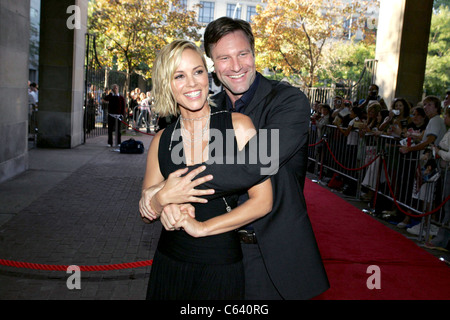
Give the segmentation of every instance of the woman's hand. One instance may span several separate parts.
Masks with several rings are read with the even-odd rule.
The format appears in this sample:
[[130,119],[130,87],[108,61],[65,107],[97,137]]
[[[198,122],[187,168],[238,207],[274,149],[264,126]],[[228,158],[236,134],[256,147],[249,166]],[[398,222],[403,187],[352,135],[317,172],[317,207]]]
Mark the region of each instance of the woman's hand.
[[203,184],[203,183],[212,179],[212,175],[209,175],[193,180],[196,176],[205,170],[206,166],[201,166],[198,168],[193,170],[188,173],[189,168],[180,169],[170,174],[167,179],[163,188],[158,193],[158,203],[163,207],[169,204],[194,203],[194,202],[201,203],[207,203],[207,200],[199,197],[201,196],[214,194],[214,189],[200,190],[202,189],[194,189],[199,185]]
[[164,208],[161,214],[161,222],[164,227],[167,231],[173,231],[177,230],[182,229],[186,232],[193,237],[198,237],[205,236],[205,229],[203,223],[195,220],[195,211],[193,206],[189,204],[172,204],[165,207]]
[[142,219],[146,222],[150,222],[158,218],[159,217],[159,213],[154,210],[151,206],[151,200],[154,195],[159,191],[161,190],[164,184],[165,183],[161,183],[161,184],[142,190],[140,202],[139,200],[139,208]]

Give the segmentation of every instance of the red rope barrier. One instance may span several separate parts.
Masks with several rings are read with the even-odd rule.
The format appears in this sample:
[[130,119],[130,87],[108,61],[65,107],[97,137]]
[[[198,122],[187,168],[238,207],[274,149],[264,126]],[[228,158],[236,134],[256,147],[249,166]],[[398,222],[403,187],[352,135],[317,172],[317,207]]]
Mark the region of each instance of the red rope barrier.
[[127,123],[122,120],[119,119],[119,121],[126,125],[128,127],[137,132],[148,135],[154,136],[156,134],[152,133],[149,133],[141,131],[138,129],[133,127]]
[[406,215],[417,218],[427,216],[432,214],[440,210],[443,205],[448,201],[450,200],[450,195],[446,197],[446,199],[439,205],[434,209],[431,211],[420,214],[413,214],[402,209],[398,203],[396,199],[390,183],[389,177],[387,171],[387,167],[386,162],[384,158],[382,158],[383,162],[383,165],[386,179],[389,190],[390,193],[396,206],[399,210],[400,211]]
[[367,167],[372,164],[372,163],[376,161],[376,160],[379,156],[376,157],[363,166],[358,168],[348,168],[342,165],[336,158],[332,152],[330,147],[327,141],[325,140],[326,145],[331,155],[336,163],[343,168],[350,171],[358,171],[363,169]]
[[133,127],[126,122],[122,120],[122,115],[116,114],[110,114],[108,115],[116,119],[121,122],[129,128],[130,128],[135,131],[144,134],[153,136],[156,134],[152,133],[149,133],[141,131],[138,129]]
[[[0,259],[0,265],[8,266],[13,267],[31,269],[37,270],[58,271],[66,271],[70,265],[53,265],[32,263],[24,262],[20,262],[2,259]],[[82,266],[78,266],[80,269],[80,271],[103,271],[125,269],[141,267],[145,267],[153,264],[153,260],[146,260],[148,261],[143,261],[128,263],[105,265]]]
[[[397,208],[403,213],[409,216],[417,218],[427,216],[432,214],[440,210],[447,201],[450,201],[450,195],[446,197],[446,199],[434,209],[431,211],[420,214],[414,214],[406,211],[401,208],[396,199],[390,183],[389,176],[388,176],[386,163],[384,158],[382,158],[385,175],[389,190],[390,193]],[[373,159],[365,165],[359,168],[347,168],[340,163],[336,158],[331,149],[327,141],[322,139],[315,144],[307,145],[310,146],[314,146],[320,143],[325,142],[326,146],[332,157],[337,164],[343,168],[347,170],[354,171],[361,170],[367,167],[377,160],[381,156],[379,155]],[[377,191],[376,189],[375,196],[376,200]]]
[[322,139],[316,143],[312,144],[309,144],[308,147],[312,147],[317,145],[323,142],[325,140]]

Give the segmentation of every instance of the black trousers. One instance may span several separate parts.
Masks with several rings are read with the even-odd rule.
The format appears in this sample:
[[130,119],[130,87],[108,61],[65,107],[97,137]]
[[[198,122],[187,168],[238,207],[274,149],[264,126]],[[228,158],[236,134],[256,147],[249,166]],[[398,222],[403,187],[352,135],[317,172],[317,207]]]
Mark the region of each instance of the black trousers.
[[262,257],[258,244],[241,244],[244,258],[243,259],[245,275],[245,300],[281,300],[283,299],[275,287],[269,276]]
[[108,144],[113,145],[113,133],[115,130],[116,124],[116,120],[118,125],[118,130],[117,143],[120,144],[121,142],[121,124],[120,120],[110,116],[108,116]]

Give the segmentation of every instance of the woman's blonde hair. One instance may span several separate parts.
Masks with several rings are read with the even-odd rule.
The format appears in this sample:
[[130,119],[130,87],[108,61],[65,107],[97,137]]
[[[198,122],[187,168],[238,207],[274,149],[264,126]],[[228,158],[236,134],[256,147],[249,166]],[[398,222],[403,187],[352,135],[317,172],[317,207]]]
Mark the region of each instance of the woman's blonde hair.
[[381,105],[377,102],[372,101],[370,102],[369,103],[367,107],[367,111],[371,110],[372,109],[378,114],[381,110],[382,109]]
[[201,49],[192,42],[187,40],[175,40],[161,49],[154,62],[152,76],[153,88],[152,92],[155,100],[155,110],[160,116],[177,115],[179,114],[179,109],[173,94],[171,85],[175,72],[181,61],[181,57],[184,50],[191,49],[197,52],[201,57],[206,70],[207,64],[205,58]]

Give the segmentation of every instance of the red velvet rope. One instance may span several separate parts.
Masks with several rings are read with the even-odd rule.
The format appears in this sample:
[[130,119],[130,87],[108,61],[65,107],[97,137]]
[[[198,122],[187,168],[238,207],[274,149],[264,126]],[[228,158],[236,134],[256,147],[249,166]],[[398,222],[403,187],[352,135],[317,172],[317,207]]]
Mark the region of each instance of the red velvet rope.
[[149,133],[141,131],[138,129],[133,127],[126,122],[122,120],[123,116],[119,114],[110,114],[108,115],[116,119],[121,122],[128,127],[137,132],[147,135],[153,136],[156,134],[152,133]]
[[[153,260],[146,260],[137,262],[117,264],[105,265],[81,266],[76,266],[82,271],[104,271],[144,267],[152,265]],[[21,268],[40,270],[59,271],[67,271],[69,265],[53,265],[22,262],[0,259],[0,265]],[[382,158],[386,178],[390,192],[398,209],[405,214],[415,217],[423,217],[437,212],[446,202],[450,200],[450,195],[437,207],[433,210],[419,215],[414,215],[401,209],[394,195],[387,172],[386,163],[384,158]],[[325,141],[326,145],[334,160],[342,167],[348,170],[361,170],[373,163],[379,156],[376,157],[363,167],[357,168],[346,168],[338,162],[331,150],[326,140],[321,140],[313,145],[308,146],[314,146]]]
[[[61,271],[66,271],[70,265],[53,265],[22,262],[0,259],[0,265],[8,266],[13,267],[31,269],[38,270]],[[81,266],[76,266],[82,271],[103,271],[124,269],[142,267],[152,265],[153,260],[146,260],[148,261],[143,261],[128,263],[117,264],[105,265]]]
[[[417,218],[427,216],[432,214],[440,210],[445,203],[450,200],[450,195],[446,197],[444,201],[434,209],[431,211],[420,214],[414,214],[406,211],[401,208],[396,199],[390,183],[389,177],[387,171],[386,163],[384,158],[382,157],[385,174],[386,179],[389,189],[389,191],[397,208],[403,213],[409,216]],[[354,171],[361,170],[365,168],[371,164],[381,156],[379,155],[373,159],[365,165],[359,168],[347,168],[340,164],[333,153],[327,141],[322,139],[318,143],[307,146],[314,146],[320,143],[325,142],[326,145],[332,157],[337,164],[343,168],[347,170]]]

